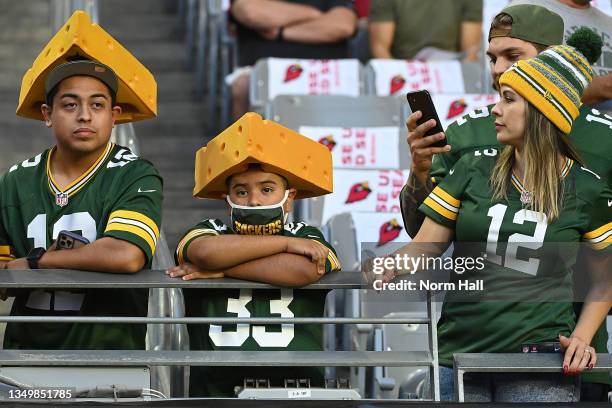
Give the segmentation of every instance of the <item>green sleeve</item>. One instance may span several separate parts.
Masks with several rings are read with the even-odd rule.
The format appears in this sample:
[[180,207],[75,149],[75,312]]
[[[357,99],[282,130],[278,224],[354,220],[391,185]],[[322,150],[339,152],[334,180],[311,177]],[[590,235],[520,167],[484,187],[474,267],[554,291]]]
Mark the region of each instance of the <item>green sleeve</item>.
[[438,223],[453,229],[455,228],[455,224],[461,204],[461,198],[466,187],[469,181],[469,167],[472,156],[466,155],[455,164],[449,171],[448,176],[435,187],[419,208],[427,217],[431,218]]
[[463,21],[478,22],[482,22],[483,12],[483,0],[463,0],[462,19]]
[[326,262],[326,273],[341,270],[341,264],[334,249],[331,244],[326,241],[321,231],[314,227],[302,223],[290,224],[290,228],[294,225],[295,237],[309,239],[316,241],[328,248],[329,252]]
[[608,187],[604,187],[594,203],[590,208],[590,223],[586,230],[582,236],[582,240],[591,245],[592,248],[598,251],[606,249],[606,253],[612,241],[612,192]]
[[452,166],[455,162],[454,157],[449,153],[443,153],[439,154],[435,154],[432,158],[432,164],[429,175],[431,181],[433,185],[437,185],[447,176],[448,172]]
[[450,152],[434,156],[430,176],[434,178],[433,183],[436,184],[440,183],[450,170],[461,157],[478,149],[487,149],[492,148],[499,149],[503,147],[497,140],[494,125],[494,116],[490,112],[494,105],[491,105],[475,110],[466,114],[446,127],[445,134],[447,142],[452,148]]
[[180,240],[175,253],[175,263],[180,264],[190,262],[190,261],[187,255],[187,251],[190,244],[197,238],[204,236],[215,236],[229,233],[228,227],[224,223],[217,219],[207,219],[200,222],[186,232]]
[[395,7],[396,1],[394,0],[371,0],[368,18],[370,22],[396,22],[396,11]]
[[4,225],[4,206],[3,201],[2,194],[5,190],[5,175],[0,178],[0,261],[10,261],[15,259],[15,253],[9,236]]
[[446,153],[435,154],[432,158],[432,166],[430,170],[430,179],[434,185],[438,184],[447,176],[448,172],[461,157],[458,153],[453,150],[457,147],[453,142],[457,136],[456,135],[460,127],[456,121],[449,125],[445,131],[445,135],[447,142],[452,148],[450,152]]
[[136,245],[145,253],[147,266],[152,260],[159,237],[162,218],[163,182],[153,165],[144,160],[139,160],[124,166],[122,173],[110,191],[112,203],[110,204],[108,221],[103,235],[127,241]]

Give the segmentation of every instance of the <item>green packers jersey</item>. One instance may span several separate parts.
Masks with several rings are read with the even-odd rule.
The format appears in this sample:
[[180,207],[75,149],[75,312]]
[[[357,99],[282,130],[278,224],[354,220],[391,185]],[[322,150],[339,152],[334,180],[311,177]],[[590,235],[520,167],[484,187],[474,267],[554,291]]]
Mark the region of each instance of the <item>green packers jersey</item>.
[[[218,317],[322,317],[324,312],[326,290],[305,290],[284,288],[267,290],[236,289],[218,290],[184,290],[187,315],[195,317],[207,316]],[[191,350],[250,350],[287,351],[291,350],[308,351],[322,349],[322,325],[255,325],[241,324],[224,326],[218,325],[188,325]],[[284,378],[310,378],[315,382],[322,382],[322,370],[317,368],[289,368],[241,367],[239,371],[231,367],[191,367],[190,396],[227,397],[234,396],[234,386],[242,386],[244,378],[268,378],[273,386],[282,386]],[[211,219],[199,223],[187,233],[179,243],[176,253],[178,264],[187,261],[186,255],[188,246],[196,238],[209,235],[233,234],[233,231],[219,220]],[[330,250],[326,265],[326,272],[340,270],[340,264],[332,247],[327,243],[319,230],[300,222],[286,224],[283,231],[283,236],[310,239],[319,242]]]
[[[462,243],[480,243],[481,247],[470,249],[471,253],[460,253],[455,255],[478,257],[486,253],[485,268],[471,270],[463,279],[482,280],[484,288],[482,293],[467,294],[483,297],[474,302],[463,302],[466,292],[448,291],[438,326],[440,363],[452,367],[452,354],[460,352],[519,352],[523,344],[558,340],[558,333],[570,334],[576,324],[572,304],[573,297],[571,269],[576,254],[547,253],[552,243],[587,242],[596,250],[602,250],[612,243],[612,208],[608,204],[612,199],[612,194],[599,176],[568,159],[562,172],[563,192],[562,210],[558,219],[549,222],[544,214],[524,208],[520,197],[525,191],[519,179],[513,176],[506,200],[493,200],[489,180],[496,158],[496,150],[477,150],[464,156],[450,169],[449,173],[422,204],[420,210],[435,221],[454,230],[457,247],[462,248]],[[450,281],[457,283],[463,276],[452,272]],[[508,299],[508,301],[485,301],[491,299]],[[557,300],[539,302],[543,298]]]
[[[494,125],[495,117],[491,112],[494,105],[489,106],[473,111],[448,126],[445,133],[448,143],[453,147],[449,153],[434,155],[430,175],[434,184],[439,183],[447,176],[448,172],[463,155],[478,150],[490,152],[492,147],[498,150],[503,146],[497,141]],[[574,122],[569,137],[576,147],[587,166],[601,176],[607,179],[608,183],[612,183],[612,129],[612,117],[588,106],[584,105],[580,110],[580,115]],[[598,352],[607,352],[608,333],[604,322],[593,339],[592,344]],[[612,382],[605,373],[586,373],[582,378],[605,378],[605,382]],[[404,187],[402,194],[408,193]]]
[[[50,161],[54,148],[10,168],[0,179],[0,260],[9,260],[26,256],[31,249],[38,247],[49,248],[62,229],[78,233],[92,242],[102,237],[111,237],[129,242],[139,247],[146,256],[145,268],[150,268],[161,225],[162,181],[152,164],[132,154],[129,149],[109,143],[105,151],[89,170],[63,190],[57,185],[50,171]],[[34,349],[144,349],[145,325],[96,324],[34,324],[21,323],[7,325],[4,348]],[[147,316],[147,290],[113,289],[86,290],[18,290],[11,314],[16,315]]]
[[[497,141],[494,124],[495,118],[491,112],[494,105],[489,106],[473,111],[449,125],[445,132],[448,143],[453,147],[449,153],[434,155],[430,174],[435,184],[440,182],[457,161],[465,154],[477,150],[485,150],[489,148],[499,148],[503,146]],[[580,115],[574,122],[569,137],[576,147],[587,166],[599,175],[608,180],[612,180],[612,131],[612,117],[586,105],[580,109]]]

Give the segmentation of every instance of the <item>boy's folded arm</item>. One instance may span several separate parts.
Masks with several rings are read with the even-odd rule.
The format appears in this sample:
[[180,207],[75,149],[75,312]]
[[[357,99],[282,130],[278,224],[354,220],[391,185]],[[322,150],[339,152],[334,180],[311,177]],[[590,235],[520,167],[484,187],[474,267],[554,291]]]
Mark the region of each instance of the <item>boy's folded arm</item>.
[[281,253],[246,262],[223,271],[226,277],[229,277],[261,282],[281,286],[303,286],[317,282],[323,276],[317,272],[317,264],[313,262],[305,256],[287,253]]
[[261,258],[285,252],[287,249],[287,237],[279,236],[254,236],[232,235],[216,235],[214,236],[202,236],[197,238],[190,243],[187,249],[187,254],[189,262],[204,270],[224,270],[230,268]]

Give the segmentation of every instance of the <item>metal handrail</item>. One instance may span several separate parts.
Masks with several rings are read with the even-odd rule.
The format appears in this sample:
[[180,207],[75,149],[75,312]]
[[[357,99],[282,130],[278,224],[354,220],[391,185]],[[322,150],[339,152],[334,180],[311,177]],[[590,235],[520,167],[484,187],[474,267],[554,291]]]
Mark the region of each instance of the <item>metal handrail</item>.
[[[533,372],[552,373],[560,373],[562,368],[563,354],[559,353],[456,353],[454,356],[454,365],[455,399],[459,402],[464,402],[465,397],[464,392],[464,374],[468,372],[486,372],[490,373],[499,372],[513,372],[518,373],[522,372],[527,373]],[[608,353],[597,353],[597,365],[588,372],[608,372],[612,371],[612,355]]]
[[298,318],[294,317],[280,318],[272,318],[250,317],[246,318],[216,317],[128,317],[82,316],[0,316],[0,322],[21,323],[80,323],[113,324],[119,323],[134,324],[212,324],[219,325],[242,324],[256,324],[260,325],[283,324],[373,324],[377,325],[388,324],[428,324],[430,319],[399,319],[377,318],[338,318],[332,317],[310,318]]
[[209,16],[209,11],[205,0],[198,0],[197,5],[196,29],[197,35],[195,42],[196,46],[195,57],[195,94],[194,94],[196,101],[201,101],[204,97],[206,85],[206,76],[205,72],[207,64],[210,60],[210,56],[206,52],[206,47],[209,41],[209,31],[210,27]]
[[182,365],[205,366],[244,366],[246,360],[251,365],[279,367],[306,366],[310,367],[327,366],[345,367],[356,366],[375,366],[383,364],[389,366],[423,366],[431,364],[431,356],[429,352],[386,351],[382,352],[366,351],[336,351],[332,352],[320,351],[191,351],[185,352],[177,351],[109,350],[41,350],[1,350],[0,355],[0,365],[21,366],[36,366],[44,364],[59,366],[71,365],[75,366],[153,366]]
[[[207,280],[199,280],[185,281],[181,279],[172,278],[165,274],[165,270],[145,270],[132,274],[112,274],[108,273],[80,271],[76,274],[74,270],[58,269],[43,269],[39,270],[4,270],[2,274],[3,278],[0,282],[0,288],[35,288],[58,289],[83,288],[192,288],[215,289],[278,289],[278,286],[269,284],[230,278]],[[326,274],[316,283],[298,288],[303,290],[338,289],[358,289],[362,287],[361,274],[346,272]]]
[[[144,365],[168,367],[178,370],[180,384],[184,388],[184,371],[182,367],[186,365],[232,365],[236,361],[255,362],[261,360],[275,364],[290,365],[285,361],[292,361],[294,365],[319,366],[430,366],[433,382],[437,377],[437,345],[435,337],[430,337],[431,351],[407,353],[398,351],[391,359],[388,352],[368,352],[364,351],[342,352],[265,352],[257,357],[247,353],[248,359],[243,351],[229,352],[217,352],[150,349],[138,352],[130,351],[77,351],[73,352],[59,351],[32,352],[21,351],[24,365],[34,365],[44,360],[54,365],[72,365],[70,358],[80,358],[78,365],[100,365],[104,362],[113,365]],[[88,288],[111,287],[116,288],[139,287],[180,287],[216,289],[221,288],[279,288],[272,285],[226,278],[214,280],[185,281],[167,276],[163,270],[150,270],[128,275],[118,275],[84,271],[77,273],[70,270],[4,270],[5,281],[0,282],[0,287],[15,288],[49,287],[50,282],[54,288]],[[216,317],[132,317],[70,316],[0,316],[0,321],[30,323],[46,322],[164,324],[178,325],[187,324],[366,324],[428,324],[431,334],[435,336],[435,323],[431,317],[427,318],[365,318],[361,317],[335,318],[325,317],[303,318],[258,317],[238,318]],[[357,289],[362,287],[361,273],[338,272],[325,275],[318,282],[298,289],[310,290],[331,289]],[[1,351],[0,364],[15,365],[14,359],[16,351]],[[434,384],[434,399],[439,400],[439,385]],[[350,356],[349,360],[343,361],[339,356]]]
[[185,29],[187,55],[186,56],[186,69],[190,70],[193,69],[194,63],[195,54],[194,53],[196,41],[196,30],[197,12],[198,0],[187,0],[186,6]]

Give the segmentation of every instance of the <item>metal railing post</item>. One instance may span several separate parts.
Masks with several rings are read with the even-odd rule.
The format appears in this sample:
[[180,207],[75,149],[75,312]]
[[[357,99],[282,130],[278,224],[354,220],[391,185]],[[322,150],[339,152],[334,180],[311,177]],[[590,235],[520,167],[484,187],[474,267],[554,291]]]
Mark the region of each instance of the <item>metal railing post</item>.
[[434,295],[431,291],[428,291],[427,296],[427,305],[428,319],[429,345],[432,355],[432,363],[430,366],[430,379],[432,383],[433,396],[430,397],[436,402],[440,401],[440,392],[439,369],[438,353],[437,330],[437,323],[436,318],[437,316]]

